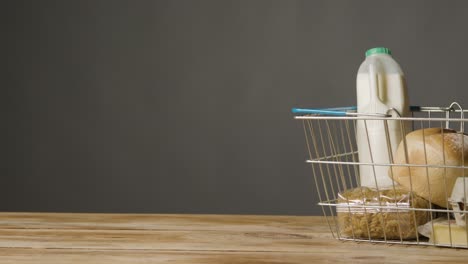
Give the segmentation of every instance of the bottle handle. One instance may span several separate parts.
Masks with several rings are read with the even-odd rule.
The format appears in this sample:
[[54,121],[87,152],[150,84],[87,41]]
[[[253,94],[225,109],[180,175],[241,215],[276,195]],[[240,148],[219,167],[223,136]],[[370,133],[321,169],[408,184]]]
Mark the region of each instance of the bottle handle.
[[381,101],[378,95],[378,83],[377,76],[375,68],[375,65],[371,63],[369,63],[369,81],[370,95],[370,99],[380,103]]

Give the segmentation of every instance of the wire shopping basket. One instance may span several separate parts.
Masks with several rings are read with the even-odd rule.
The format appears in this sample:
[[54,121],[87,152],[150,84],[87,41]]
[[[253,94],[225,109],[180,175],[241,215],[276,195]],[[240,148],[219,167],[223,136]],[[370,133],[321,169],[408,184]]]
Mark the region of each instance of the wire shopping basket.
[[[309,158],[305,161],[311,166],[320,206],[334,238],[345,240],[379,243],[429,245],[462,248],[468,248],[468,233],[465,227],[468,215],[465,203],[468,195],[468,174],[468,166],[465,166],[465,154],[468,165],[468,136],[464,135],[465,112],[458,103],[453,103],[446,107],[410,107],[411,117],[400,117],[398,112],[391,109],[385,114],[367,114],[357,113],[356,107],[347,107],[312,109],[302,109],[294,108],[295,119],[302,121]],[[380,125],[386,136],[378,139],[382,142],[372,142],[387,148],[385,160],[373,158],[368,127],[372,122]],[[403,136],[401,141],[392,148],[389,127],[396,124]],[[358,148],[359,139],[368,141],[370,160],[360,160],[359,151],[363,151],[362,147]],[[374,186],[363,186],[361,177],[366,172],[375,178]],[[383,173],[391,179],[392,185],[380,187],[377,178]],[[365,130],[357,129],[361,125]]]

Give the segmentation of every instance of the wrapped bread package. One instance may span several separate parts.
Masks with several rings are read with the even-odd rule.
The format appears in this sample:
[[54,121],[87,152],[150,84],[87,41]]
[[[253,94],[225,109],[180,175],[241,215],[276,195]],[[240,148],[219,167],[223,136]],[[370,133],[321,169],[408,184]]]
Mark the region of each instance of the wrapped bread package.
[[395,188],[387,189],[378,191],[367,187],[360,187],[348,190],[338,194],[337,214],[340,233],[342,237],[369,239],[393,239],[397,240],[404,239],[406,240],[418,237],[417,226],[424,224],[428,221],[428,211],[422,210],[414,210],[414,208],[429,209],[429,202],[424,199],[397,186]]

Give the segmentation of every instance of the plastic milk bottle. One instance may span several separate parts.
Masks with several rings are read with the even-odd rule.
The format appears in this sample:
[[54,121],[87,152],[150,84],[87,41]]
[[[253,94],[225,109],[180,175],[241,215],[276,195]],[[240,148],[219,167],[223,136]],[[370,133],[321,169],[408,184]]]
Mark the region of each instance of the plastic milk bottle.
[[[357,109],[358,113],[369,114],[390,114],[394,117],[402,117],[409,116],[409,107],[405,77],[399,65],[393,58],[389,49],[380,47],[370,49],[365,53],[366,57],[364,61],[359,68],[357,76]],[[359,161],[361,163],[369,163],[369,165],[362,164],[359,166],[361,186],[376,188],[381,188],[390,187],[394,184],[389,174],[389,166],[379,166],[374,164],[390,164],[400,142],[410,129],[410,122],[400,122],[400,120],[362,120],[367,117],[364,114],[361,119],[357,121],[356,135]],[[388,127],[388,133],[385,132]],[[387,122],[388,126],[384,123]]]

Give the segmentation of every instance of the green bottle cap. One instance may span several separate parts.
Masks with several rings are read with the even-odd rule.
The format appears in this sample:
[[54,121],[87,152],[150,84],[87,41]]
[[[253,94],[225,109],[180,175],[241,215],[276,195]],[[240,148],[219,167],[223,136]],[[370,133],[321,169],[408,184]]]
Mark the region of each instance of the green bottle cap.
[[366,57],[374,54],[386,54],[391,55],[391,53],[390,49],[383,47],[376,47],[371,49],[370,49],[365,52],[365,55]]

